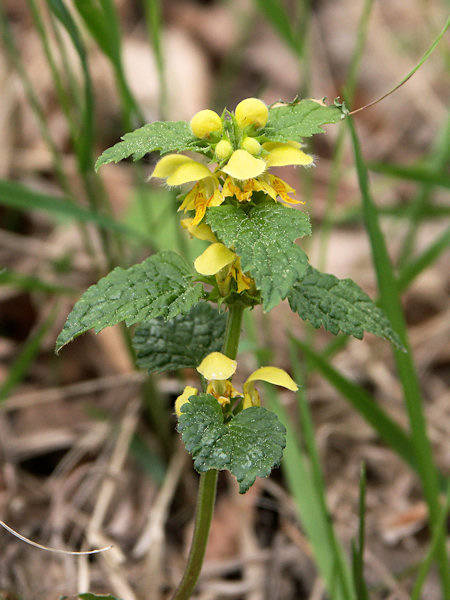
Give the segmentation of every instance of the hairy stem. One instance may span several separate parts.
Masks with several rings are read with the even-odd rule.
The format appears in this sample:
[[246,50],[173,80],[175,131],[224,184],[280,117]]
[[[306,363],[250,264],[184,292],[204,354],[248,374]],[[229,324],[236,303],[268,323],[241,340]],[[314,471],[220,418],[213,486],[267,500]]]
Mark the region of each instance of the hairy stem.
[[[196,520],[192,543],[186,568],[181,582],[172,600],[188,600],[191,596],[200,574],[206,549],[213,512],[216,493],[218,471],[213,469],[200,475],[199,490],[198,489]],[[240,304],[230,305],[222,352],[230,358],[235,359],[237,354],[244,306]]]

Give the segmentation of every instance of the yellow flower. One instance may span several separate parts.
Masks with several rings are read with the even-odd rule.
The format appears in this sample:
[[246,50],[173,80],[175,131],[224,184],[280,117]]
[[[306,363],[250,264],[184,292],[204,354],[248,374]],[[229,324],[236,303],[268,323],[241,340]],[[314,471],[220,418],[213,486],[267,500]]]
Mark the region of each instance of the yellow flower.
[[258,380],[263,381],[286,388],[292,391],[298,391],[298,386],[284,370],[276,367],[261,367],[252,373],[243,385],[244,393],[243,409],[249,408],[251,406],[260,406],[260,399],[258,391],[254,388],[254,381]]
[[[275,367],[262,367],[253,372],[247,379],[243,387],[244,393],[242,394],[233,387],[230,380],[237,370],[237,362],[220,352],[212,352],[203,359],[197,370],[208,382],[206,393],[212,394],[222,406],[226,406],[235,398],[243,397],[243,410],[252,406],[260,406],[260,397],[254,386],[254,381],[265,381],[288,389],[292,391],[297,391],[298,387],[289,375],[282,369]],[[179,417],[181,413],[181,406],[187,402],[191,396],[198,394],[197,389],[187,385],[185,389],[175,402],[175,410]]]
[[214,111],[207,109],[198,112],[193,116],[190,122],[191,132],[197,137],[203,139],[209,137],[210,134],[214,132],[220,132],[223,126],[221,117]]
[[187,230],[191,236],[201,240],[208,241],[214,243],[218,241],[216,237],[209,226],[205,223],[201,223],[197,225],[193,223],[194,219],[192,218],[181,219],[181,224],[183,228]]
[[194,395],[198,395],[198,390],[195,388],[190,386],[186,386],[182,394],[176,399],[175,404],[175,411],[178,417],[181,415],[181,408],[185,403],[189,402],[189,398]]
[[187,194],[183,202],[178,210],[181,211],[195,210],[195,216],[192,223],[194,225],[200,223],[204,216],[207,208],[210,207],[219,206],[225,199],[221,193],[219,187],[219,182],[218,177],[210,174],[210,176],[203,179],[194,185],[194,186]]
[[201,180],[212,176],[211,172],[205,165],[186,156],[178,154],[170,154],[160,159],[156,165],[151,177],[161,178],[166,179],[167,184],[171,186],[178,186],[183,184]]
[[225,167],[222,168],[222,171],[237,180],[242,181],[257,177],[263,173],[266,169],[266,163],[264,160],[256,158],[246,150],[242,149],[234,151]]
[[209,381],[214,380],[225,380],[230,379],[235,372],[237,367],[237,362],[234,360],[219,352],[212,352],[204,358],[197,368],[197,370],[203,377]]
[[194,266],[198,273],[205,275],[214,275],[234,262],[236,258],[236,254],[219,241],[210,245],[194,262]]
[[196,370],[208,381],[206,392],[212,394],[223,407],[230,403],[230,399],[239,396],[239,392],[236,391],[229,380],[236,371],[237,365],[236,361],[219,352],[213,352],[206,356]]
[[225,296],[229,293],[232,279],[236,280],[237,292],[240,293],[246,290],[256,290],[253,279],[243,273],[240,264],[240,259],[235,253],[219,241],[210,245],[195,261],[194,266],[198,273],[205,275],[215,275],[220,293]]
[[249,201],[255,191],[261,191],[270,196],[275,200],[279,197],[286,202],[294,204],[300,203],[288,195],[296,191],[279,177],[267,172],[267,168],[272,167],[294,165],[301,165],[306,166],[312,164],[313,158],[302,151],[299,144],[295,143],[267,142],[262,145],[263,153],[258,159],[245,149],[236,150],[231,156],[228,162],[221,170],[228,175],[224,183],[222,193],[224,197],[235,196],[240,202]]
[[192,225],[197,225],[202,219],[206,211],[207,207],[220,205],[225,200],[219,189],[219,178],[209,170],[207,166],[184,155],[171,154],[162,158],[156,165],[151,177],[164,178],[169,185],[177,186],[187,183],[197,182],[187,194],[179,210],[195,210],[195,217]]

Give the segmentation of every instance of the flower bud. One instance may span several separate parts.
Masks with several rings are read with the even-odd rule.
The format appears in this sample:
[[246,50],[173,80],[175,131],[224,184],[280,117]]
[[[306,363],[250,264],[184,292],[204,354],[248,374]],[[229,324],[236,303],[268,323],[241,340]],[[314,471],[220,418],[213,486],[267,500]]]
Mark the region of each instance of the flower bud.
[[207,109],[198,112],[193,116],[190,122],[191,132],[197,137],[202,139],[208,137],[213,132],[220,132],[222,129],[222,121],[219,115],[214,111]]
[[268,108],[262,101],[256,98],[247,98],[238,104],[235,110],[235,117],[240,128],[244,128],[249,125],[254,125],[257,127],[263,127],[267,123],[268,117]]
[[261,146],[259,142],[254,138],[250,137],[246,137],[242,142],[241,144],[241,148],[242,148],[251,154],[255,156],[260,154],[261,150]]
[[224,139],[217,144],[217,145],[215,149],[215,155],[219,162],[225,160],[230,157],[233,151],[233,148],[231,144],[228,140]]

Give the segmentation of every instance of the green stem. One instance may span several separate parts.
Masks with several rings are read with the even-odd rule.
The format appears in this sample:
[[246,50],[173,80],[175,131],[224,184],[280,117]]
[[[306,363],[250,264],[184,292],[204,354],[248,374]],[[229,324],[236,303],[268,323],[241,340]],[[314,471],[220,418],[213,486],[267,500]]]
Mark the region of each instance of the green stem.
[[[191,596],[200,574],[205,554],[214,507],[217,483],[218,471],[213,469],[200,475],[200,480],[197,501],[197,507],[195,527],[187,565],[181,582],[172,600],[188,600]],[[230,358],[235,359],[237,355],[244,304],[230,305],[222,352]]]
[[200,475],[200,480],[197,501],[197,510],[195,528],[189,558],[183,578],[172,600],[186,600],[190,598],[195,586],[200,573],[206,549],[213,512],[216,493],[218,470],[210,470]]
[[229,306],[229,311],[223,345],[222,350],[223,354],[235,360],[237,355],[240,335],[242,318],[244,307],[242,304],[234,304]]

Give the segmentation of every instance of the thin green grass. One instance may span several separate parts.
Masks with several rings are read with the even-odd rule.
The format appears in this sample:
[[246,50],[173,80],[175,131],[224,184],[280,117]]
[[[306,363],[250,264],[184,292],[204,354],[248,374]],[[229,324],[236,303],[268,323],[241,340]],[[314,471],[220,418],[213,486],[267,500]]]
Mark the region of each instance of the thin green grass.
[[363,464],[361,468],[360,476],[359,495],[359,516],[358,539],[352,542],[352,570],[353,582],[357,600],[369,600],[369,594],[364,575],[364,559],[365,537],[365,523],[366,501],[366,486],[367,482],[365,465]]
[[411,595],[411,600],[421,600],[422,596],[422,589],[434,560],[437,552],[441,544],[445,543],[446,527],[446,522],[449,515],[450,507],[450,486],[448,484],[445,504],[441,507],[441,511],[438,517],[428,551],[420,567]]
[[320,459],[315,437],[315,433],[312,418],[307,401],[306,390],[303,383],[305,379],[304,373],[300,367],[300,363],[297,359],[295,346],[292,340],[288,339],[290,362],[292,366],[294,378],[299,386],[297,394],[298,405],[299,423],[304,439],[304,445],[311,467],[311,475],[317,495],[317,497],[320,502],[322,515],[327,516],[329,525],[327,529],[329,547],[334,556],[336,568],[344,596],[350,598],[352,595],[349,567],[342,549],[335,533],[331,516],[328,509],[326,498],[326,489],[321,466]]
[[[426,182],[421,188],[413,200],[410,210],[410,224],[407,232],[404,238],[399,256],[398,264],[401,268],[409,261],[420,225],[424,214],[429,211],[432,206],[431,198],[436,184],[435,180]],[[428,161],[428,165],[430,170],[435,173],[443,173],[450,157],[450,115],[444,125],[431,156]]]
[[[272,386],[265,386],[265,397],[268,407],[275,412],[287,430],[287,443],[282,464],[290,492],[294,500],[300,520],[311,545],[316,565],[333,600],[356,600],[351,583],[350,571],[345,558],[345,554],[336,537],[326,504],[318,456],[308,410],[300,396],[299,398],[303,420],[307,430],[304,440],[299,439],[298,432],[286,410],[280,401],[277,393]],[[245,315],[246,332],[252,342],[257,344],[255,328],[250,315]],[[302,440],[309,449],[311,456],[302,448]]]
[[397,84],[382,96],[366,105],[354,110],[349,114],[353,115],[361,111],[377,104],[399,89],[401,87],[415,74],[428,59],[434,51],[450,26],[450,15],[446,21],[442,29],[424,53],[418,62],[398,84]]
[[107,215],[103,215],[83,207],[67,198],[54,196],[34,191],[23,185],[15,182],[4,180],[0,180],[0,205],[7,206],[14,209],[26,211],[40,211],[45,212],[60,220],[65,219],[71,221],[94,224],[102,229],[116,232],[134,239],[138,239],[148,243],[151,239],[149,235],[137,229],[122,224],[116,221]]
[[[69,66],[65,68],[72,94],[72,101],[77,105],[81,115],[80,130],[80,157],[83,168],[92,170],[93,160],[94,128],[94,98],[92,81],[87,58],[87,52],[77,25],[71,14],[67,9],[62,0],[49,0],[48,4],[52,14],[65,29],[79,58],[83,73],[84,87],[84,100],[81,100],[81,95],[79,92],[78,85],[74,79],[68,61],[66,60],[65,65]],[[57,33],[58,29],[53,20],[53,28]],[[60,48],[64,48],[64,44],[60,40]],[[61,55],[64,59],[65,53],[63,49]],[[61,39],[56,32],[56,40]]]
[[336,558],[336,549],[330,541],[334,535],[330,531],[331,525],[328,513],[323,511],[323,496],[318,492],[311,472],[308,458],[301,447],[298,434],[290,424],[290,418],[285,409],[282,405],[276,392],[267,386],[265,393],[265,397],[268,407],[275,412],[287,430],[287,443],[284,453],[282,467],[301,522],[311,546],[317,568],[324,580],[327,589],[333,600],[353,600],[354,596],[352,592],[348,595],[349,584],[347,577],[347,569],[343,572],[339,565],[345,564],[344,554],[341,548],[339,553],[343,557],[338,562]]
[[[404,318],[401,306],[396,278],[388,254],[385,241],[379,225],[377,210],[370,194],[367,171],[353,122],[350,117],[348,121],[350,128],[363,206],[364,221],[371,245],[373,263],[375,268],[380,294],[380,302],[408,352],[403,352],[393,349],[397,369],[402,387],[411,430],[411,439],[425,498],[428,506],[431,529],[435,530],[440,515],[438,473],[434,462],[430,444],[427,434],[419,382],[413,361]],[[445,545],[443,541],[438,544],[436,556],[438,563],[444,597],[450,597],[450,576]]]
[[[335,219],[335,210],[337,197],[339,186],[343,173],[344,143],[346,138],[347,130],[344,123],[340,123],[338,132],[335,144],[334,145],[329,182],[327,188],[325,212],[319,235],[319,250],[318,267],[321,271],[326,268],[328,244]],[[363,56],[371,13],[373,5],[373,0],[365,0],[358,25],[357,31],[356,42],[351,59],[347,77],[344,86],[349,102],[353,101],[354,96],[356,89],[357,78]]]
[[87,28],[105,55],[111,62],[120,96],[123,112],[124,127],[128,131],[137,126],[143,124],[144,120],[141,110],[128,85],[122,62],[122,39],[119,20],[115,5],[111,0],[74,0],[74,5]]
[[149,38],[151,42],[154,53],[158,73],[159,89],[159,111],[161,120],[167,120],[168,116],[170,112],[168,104],[169,98],[165,73],[165,69],[162,42],[162,24],[161,5],[160,0],[142,0],[145,11],[146,22],[148,30]]
[[402,292],[408,288],[411,284],[421,273],[435,262],[439,257],[443,253],[450,247],[450,226],[439,236],[419,255],[404,266],[398,277],[397,283],[399,291]]
[[6,378],[0,387],[0,404],[8,397],[13,390],[25,377],[31,365],[37,356],[41,349],[41,344],[45,336],[54,322],[57,315],[57,307],[56,304],[43,321],[35,330],[31,332],[27,340],[23,345],[18,356],[13,363],[8,372]]
[[35,93],[31,82],[25,69],[21,59],[19,50],[15,42],[14,37],[7,19],[0,4],[0,30],[2,34],[2,41],[8,57],[19,76],[23,85],[29,106],[34,114],[39,127],[42,138],[46,144],[52,156],[54,172],[61,187],[67,195],[70,195],[70,185],[64,170],[59,152],[50,133],[42,107]]
[[362,388],[342,375],[324,358],[317,353],[307,344],[298,339],[291,337],[292,342],[299,348],[311,365],[321,373],[329,382],[353,407],[391,448],[414,470],[418,471],[418,465],[414,455],[414,448],[408,434],[379,407],[371,396]]
[[73,296],[79,295],[77,291],[68,287],[47,281],[39,277],[24,274],[9,269],[0,270],[0,286],[10,286],[24,292],[41,292],[58,295],[64,295]]
[[416,182],[424,184],[430,184],[450,189],[450,176],[444,172],[440,171],[437,172],[433,169],[427,168],[420,165],[410,166],[399,165],[391,163],[369,163],[368,168],[372,171],[404,180]]
[[[41,135],[52,156],[54,171],[59,184],[65,194],[76,204],[76,199],[74,195],[58,149],[52,137],[44,111],[35,92],[22,60],[9,24],[1,8],[0,9],[0,28],[2,32],[4,45],[8,56],[20,79],[24,88],[29,105],[33,112],[39,127]],[[84,245],[94,265],[99,269],[98,259],[94,250],[90,235],[84,224],[80,222],[79,226]],[[110,240],[104,231],[100,230],[99,234],[102,241],[103,247],[109,266],[113,266],[114,260]],[[95,190],[86,184],[91,180],[92,174],[81,174],[86,188],[87,196],[91,201],[91,207],[96,210],[98,205],[93,199],[96,195]],[[46,41],[45,30],[42,34],[39,12],[37,10],[38,28],[45,40],[44,47],[45,52]],[[49,68],[53,76],[52,65],[57,68],[50,58]],[[55,82],[56,88],[60,82],[59,78]]]

